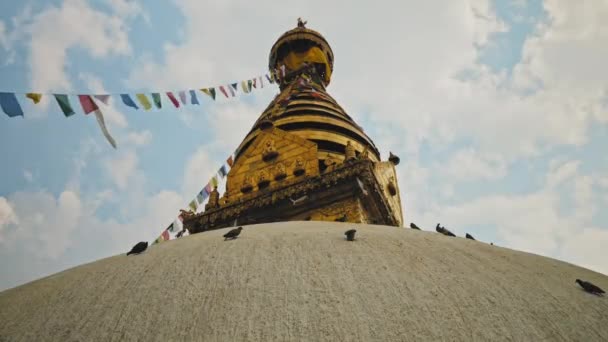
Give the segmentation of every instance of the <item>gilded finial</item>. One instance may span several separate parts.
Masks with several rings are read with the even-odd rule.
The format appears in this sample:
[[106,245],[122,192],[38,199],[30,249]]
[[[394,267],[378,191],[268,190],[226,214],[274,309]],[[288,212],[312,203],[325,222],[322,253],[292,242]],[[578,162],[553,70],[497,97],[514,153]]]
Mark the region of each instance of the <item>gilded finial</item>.
[[305,28],[305,26],[307,23],[307,21],[302,21],[302,19],[300,18],[298,18],[297,25],[297,27],[301,28]]

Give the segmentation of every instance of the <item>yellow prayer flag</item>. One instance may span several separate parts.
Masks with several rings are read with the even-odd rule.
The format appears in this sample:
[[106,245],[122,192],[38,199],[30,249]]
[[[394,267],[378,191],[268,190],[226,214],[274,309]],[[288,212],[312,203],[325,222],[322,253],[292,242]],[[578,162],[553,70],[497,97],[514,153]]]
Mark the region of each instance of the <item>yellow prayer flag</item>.
[[145,94],[136,94],[136,97],[141,104],[144,108],[146,110],[150,110],[152,106]]
[[27,92],[26,97],[30,99],[35,103],[33,104],[38,104],[40,102],[42,95],[43,94],[37,93],[28,93]]

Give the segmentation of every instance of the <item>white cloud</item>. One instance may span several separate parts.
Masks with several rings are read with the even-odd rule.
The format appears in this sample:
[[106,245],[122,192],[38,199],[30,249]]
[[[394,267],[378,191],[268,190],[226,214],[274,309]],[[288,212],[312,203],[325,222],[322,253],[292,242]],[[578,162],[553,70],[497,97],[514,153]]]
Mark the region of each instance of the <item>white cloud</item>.
[[131,47],[128,40],[128,30],[125,24],[125,17],[120,14],[108,14],[96,10],[83,0],[64,0],[60,7],[50,7],[33,17],[26,29],[31,37],[30,48],[31,87],[39,91],[58,90],[71,90],[71,83],[66,73],[67,59],[67,52],[70,48],[77,47],[84,48],[92,57],[101,58],[111,55],[127,55],[131,53]]
[[127,141],[132,144],[136,146],[144,146],[148,144],[149,144],[152,139],[152,133],[148,130],[142,130],[144,131],[136,132],[137,131],[130,132],[127,136]]
[[119,189],[123,190],[128,186],[129,181],[133,179],[137,172],[138,160],[139,160],[137,155],[134,151],[130,150],[115,158],[106,159],[104,163],[106,170],[115,184]]
[[4,232],[5,227],[11,224],[15,224],[19,223],[19,220],[10,204],[5,197],[0,197],[0,243],[3,243],[5,233]]
[[33,176],[32,172],[28,170],[24,170],[23,173],[23,175],[26,181],[30,183],[33,181]]
[[551,169],[548,174],[546,178],[547,187],[551,188],[555,187],[559,185],[563,182],[567,180],[572,178],[577,172],[581,161],[569,161]]
[[447,163],[443,163],[437,166],[443,172],[457,181],[492,180],[496,180],[504,177],[507,173],[506,162],[498,156],[487,155],[483,155],[472,149],[464,149],[456,152]]
[[8,49],[8,39],[6,36],[6,30],[4,22],[0,20],[0,47],[3,47],[4,49]]

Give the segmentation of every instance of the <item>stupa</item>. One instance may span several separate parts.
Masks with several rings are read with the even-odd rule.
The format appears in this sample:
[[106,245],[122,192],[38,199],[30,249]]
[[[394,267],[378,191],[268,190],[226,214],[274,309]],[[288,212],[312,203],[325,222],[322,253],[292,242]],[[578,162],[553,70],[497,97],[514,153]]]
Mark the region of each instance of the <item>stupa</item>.
[[281,91],[259,117],[236,151],[233,166],[227,177],[226,190],[222,197],[215,188],[203,213],[183,212],[184,225],[192,233],[239,225],[285,221],[335,221],[402,226],[403,216],[395,167],[400,159],[391,153],[387,161],[382,161],[377,147],[364,131],[327,92],[334,66],[334,55],[329,44],[321,34],[306,27],[299,19],[297,27],[284,33],[271,48],[269,59],[269,69]]

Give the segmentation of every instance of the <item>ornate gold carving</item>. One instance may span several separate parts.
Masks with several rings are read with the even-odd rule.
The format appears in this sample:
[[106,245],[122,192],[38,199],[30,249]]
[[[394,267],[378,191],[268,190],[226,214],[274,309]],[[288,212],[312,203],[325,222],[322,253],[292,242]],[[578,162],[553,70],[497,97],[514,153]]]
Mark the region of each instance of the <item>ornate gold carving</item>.
[[219,193],[216,185],[213,190],[211,192],[209,196],[209,200],[207,204],[205,206],[205,210],[219,208]]
[[286,178],[287,176],[286,170],[284,164],[280,162],[275,165],[273,175],[274,173],[274,179],[278,181]]
[[262,154],[263,160],[267,162],[277,157],[278,156],[278,152],[276,149],[275,144],[273,139],[267,139],[265,143],[264,149]]
[[299,157],[295,159],[293,173],[296,176],[300,176],[304,174],[306,170],[305,169],[305,163],[302,158]]
[[355,159],[356,157],[356,153],[354,148],[350,141],[348,141],[345,147],[345,161],[349,161]]
[[259,188],[261,189],[267,187],[270,183],[270,182],[267,171],[263,169],[258,172],[257,179],[257,183]]
[[251,183],[251,179],[249,176],[245,176],[240,190],[241,190],[242,193],[246,193],[250,192],[253,188],[252,181]]

